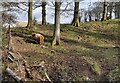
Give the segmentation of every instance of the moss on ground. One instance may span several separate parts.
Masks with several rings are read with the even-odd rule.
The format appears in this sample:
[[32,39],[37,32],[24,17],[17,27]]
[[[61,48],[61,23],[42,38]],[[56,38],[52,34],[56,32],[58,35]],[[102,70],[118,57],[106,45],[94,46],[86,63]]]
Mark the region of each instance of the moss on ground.
[[120,79],[120,66],[115,66],[115,68],[110,71],[107,76],[108,76],[108,79],[110,82],[115,81],[119,81]]

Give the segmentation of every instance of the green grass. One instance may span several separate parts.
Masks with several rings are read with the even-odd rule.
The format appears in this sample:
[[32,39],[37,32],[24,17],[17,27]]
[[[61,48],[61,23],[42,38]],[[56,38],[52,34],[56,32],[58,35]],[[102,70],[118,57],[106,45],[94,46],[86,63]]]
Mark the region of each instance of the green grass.
[[111,70],[108,74],[108,79],[111,83],[111,81],[116,81],[120,80],[120,66],[116,66],[115,68]]
[[[116,48],[119,46],[118,41],[118,40],[120,37],[118,34],[120,30],[119,28],[118,21],[120,20],[116,19],[118,20],[111,20],[103,22],[93,22],[81,23],[81,26],[79,27],[75,27],[68,24],[63,25],[62,23],[61,28],[61,46],[57,46],[54,48],[53,49],[60,53],[71,54],[76,54],[82,56],[80,55],[87,56],[92,56],[96,58],[99,57],[104,57],[102,58],[108,57],[108,56],[112,58],[114,56],[118,55],[118,51],[120,48]],[[32,41],[31,34],[33,31],[38,32],[39,32],[39,28],[36,27],[35,29],[30,29],[18,27],[12,29],[12,33],[15,33],[15,35],[26,38],[23,40],[28,41]],[[46,35],[45,40],[45,45],[50,47],[52,39],[54,25],[47,25],[43,27],[45,28],[41,28],[42,33]],[[80,39],[77,38],[79,37]]]

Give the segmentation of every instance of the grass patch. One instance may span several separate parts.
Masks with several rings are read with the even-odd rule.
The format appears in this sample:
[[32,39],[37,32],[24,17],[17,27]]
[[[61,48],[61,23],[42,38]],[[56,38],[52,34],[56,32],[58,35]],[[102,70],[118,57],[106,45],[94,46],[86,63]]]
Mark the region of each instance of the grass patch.
[[100,66],[96,61],[91,58],[87,57],[82,57],[83,59],[87,61],[88,65],[90,66],[90,70],[96,74],[99,75],[101,75],[101,70]]
[[109,72],[107,76],[108,76],[108,80],[111,82],[112,81],[119,81],[120,79],[120,66],[115,66],[115,68]]

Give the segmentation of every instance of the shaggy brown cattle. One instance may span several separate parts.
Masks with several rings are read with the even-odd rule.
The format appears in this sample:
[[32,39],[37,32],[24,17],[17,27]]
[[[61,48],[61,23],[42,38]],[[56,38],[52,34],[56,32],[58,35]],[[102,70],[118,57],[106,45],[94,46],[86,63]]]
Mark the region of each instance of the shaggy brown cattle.
[[44,36],[42,34],[36,33],[32,33],[32,37],[33,36],[35,41],[41,45],[45,44],[44,43]]

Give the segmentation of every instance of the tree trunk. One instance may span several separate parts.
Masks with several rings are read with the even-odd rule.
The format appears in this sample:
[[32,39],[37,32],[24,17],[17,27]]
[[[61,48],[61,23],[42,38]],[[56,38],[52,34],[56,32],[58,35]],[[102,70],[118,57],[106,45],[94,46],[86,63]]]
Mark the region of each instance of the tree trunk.
[[115,20],[117,18],[117,14],[115,10]]
[[110,12],[109,19],[112,19],[112,15],[113,7],[113,2],[111,2],[110,5]]
[[120,15],[119,11],[120,13],[119,8],[119,2],[116,2],[115,5],[115,18],[118,19],[119,17],[119,13]]
[[32,0],[29,0],[29,4],[28,7],[29,5],[28,12],[28,21],[27,28],[31,28],[32,24]]
[[96,19],[99,20],[100,20],[100,16],[101,18],[100,13],[99,11],[96,15]]
[[46,25],[46,1],[44,0],[42,0],[42,25]]
[[91,11],[89,11],[89,22],[92,21],[91,15]]
[[55,21],[54,28],[54,32],[53,36],[54,38],[52,42],[52,46],[57,45],[61,44],[60,43],[60,8],[61,2],[57,2],[57,0],[56,0],[55,5]]
[[79,17],[79,0],[76,0],[74,10],[74,19],[73,17],[72,25],[77,27],[80,26]]
[[120,18],[120,15],[118,11],[117,16],[117,18]]
[[107,19],[107,14],[108,4],[107,0],[104,0],[104,7],[102,19],[101,21],[106,21]]

